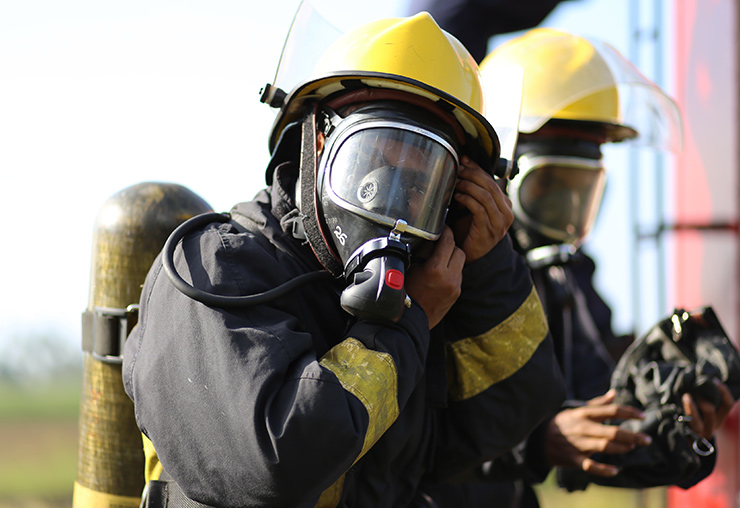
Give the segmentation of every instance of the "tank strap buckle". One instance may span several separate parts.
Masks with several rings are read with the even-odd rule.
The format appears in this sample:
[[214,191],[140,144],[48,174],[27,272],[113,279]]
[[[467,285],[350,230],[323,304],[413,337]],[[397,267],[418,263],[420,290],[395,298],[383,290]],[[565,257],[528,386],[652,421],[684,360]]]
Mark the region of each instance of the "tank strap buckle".
[[94,358],[106,363],[122,363],[123,346],[129,333],[138,320],[139,304],[133,304],[124,309],[103,307],[95,307],[85,310],[82,314],[82,351],[91,353]]

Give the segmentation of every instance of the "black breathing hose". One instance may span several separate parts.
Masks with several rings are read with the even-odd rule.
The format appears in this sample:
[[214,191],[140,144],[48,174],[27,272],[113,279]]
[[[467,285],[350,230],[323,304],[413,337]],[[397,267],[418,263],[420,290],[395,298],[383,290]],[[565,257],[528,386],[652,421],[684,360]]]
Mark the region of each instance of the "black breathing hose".
[[173,285],[185,295],[210,307],[220,307],[224,308],[245,307],[269,302],[291,291],[300,286],[310,282],[331,277],[330,271],[322,270],[306,273],[292,279],[275,288],[264,292],[251,295],[235,296],[220,295],[200,290],[189,284],[180,276],[174,265],[174,251],[180,240],[188,233],[213,222],[220,222],[225,223],[231,220],[230,214],[211,212],[198,215],[184,222],[174,230],[165,243],[163,250],[162,262],[165,271]]

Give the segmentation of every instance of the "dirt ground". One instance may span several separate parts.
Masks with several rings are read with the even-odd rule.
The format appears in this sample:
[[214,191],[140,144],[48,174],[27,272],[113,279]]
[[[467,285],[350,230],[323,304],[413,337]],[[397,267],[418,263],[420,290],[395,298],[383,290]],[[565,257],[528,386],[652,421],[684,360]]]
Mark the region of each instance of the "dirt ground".
[[24,457],[24,461],[40,460],[48,456],[50,449],[57,449],[64,444],[64,448],[76,447],[78,436],[78,426],[76,421],[37,421],[25,420],[0,422],[0,449],[2,453],[0,457],[0,465],[14,458]]
[[72,504],[72,492],[76,471],[78,428],[76,422],[64,421],[46,421],[13,420],[0,422],[0,491],[0,508],[69,508]]

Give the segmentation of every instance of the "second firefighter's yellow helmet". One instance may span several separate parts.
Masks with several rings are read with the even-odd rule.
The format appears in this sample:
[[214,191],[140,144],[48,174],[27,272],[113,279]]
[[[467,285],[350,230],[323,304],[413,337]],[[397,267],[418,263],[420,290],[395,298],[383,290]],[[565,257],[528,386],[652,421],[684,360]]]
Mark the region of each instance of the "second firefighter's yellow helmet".
[[550,120],[567,120],[599,123],[606,127],[607,141],[621,141],[634,138],[643,144],[661,148],[677,149],[682,143],[681,119],[676,103],[657,86],[638,71],[632,64],[610,45],[555,29],[537,28],[500,45],[485,58],[480,67],[485,84],[501,78],[502,69],[513,64],[521,66],[524,75],[521,116],[519,126],[520,133],[533,133]]
[[277,105],[280,109],[270,134],[269,147],[272,152],[286,126],[302,117],[311,105],[328,97],[362,88],[400,91],[430,100],[453,115],[470,141],[479,144],[488,158],[495,161],[501,151],[495,130],[483,114],[484,106],[483,90],[478,65],[458,40],[440,28],[428,13],[423,12],[411,17],[381,19],[364,24],[342,35],[327,48],[314,68],[311,76],[298,84]]

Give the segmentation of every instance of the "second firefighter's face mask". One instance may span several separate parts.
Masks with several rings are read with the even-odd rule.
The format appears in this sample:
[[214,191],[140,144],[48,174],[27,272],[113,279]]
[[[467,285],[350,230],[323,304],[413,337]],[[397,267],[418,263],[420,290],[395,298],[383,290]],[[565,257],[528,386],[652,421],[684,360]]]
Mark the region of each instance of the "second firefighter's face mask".
[[520,174],[509,190],[515,215],[517,219],[526,229],[550,239],[553,243],[578,244],[588,235],[598,214],[605,184],[605,170],[600,160],[579,157],[546,155],[532,156],[523,155],[518,161]]

